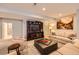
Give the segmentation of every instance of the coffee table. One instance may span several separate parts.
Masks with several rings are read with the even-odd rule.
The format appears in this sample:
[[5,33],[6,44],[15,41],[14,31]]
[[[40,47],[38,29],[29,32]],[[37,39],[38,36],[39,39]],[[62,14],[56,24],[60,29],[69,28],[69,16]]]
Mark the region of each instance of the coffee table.
[[54,51],[58,48],[58,45],[56,41],[52,41],[51,44],[47,45],[36,42],[38,41],[36,39],[34,42],[34,45],[37,49],[42,55],[47,55]]

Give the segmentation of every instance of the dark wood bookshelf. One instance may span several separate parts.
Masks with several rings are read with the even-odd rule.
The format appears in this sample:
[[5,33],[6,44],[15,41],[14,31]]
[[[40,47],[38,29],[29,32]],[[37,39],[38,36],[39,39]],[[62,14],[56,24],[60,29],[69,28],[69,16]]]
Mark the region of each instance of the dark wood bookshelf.
[[30,40],[38,39],[39,38],[43,38],[44,37],[43,28],[43,23],[40,21],[27,21],[27,38],[28,42]]

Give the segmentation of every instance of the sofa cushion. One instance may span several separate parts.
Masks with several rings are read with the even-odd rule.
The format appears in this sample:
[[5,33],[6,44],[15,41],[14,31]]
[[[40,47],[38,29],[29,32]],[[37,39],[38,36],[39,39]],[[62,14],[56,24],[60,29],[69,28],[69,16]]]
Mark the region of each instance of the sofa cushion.
[[67,55],[79,55],[79,49],[74,46],[73,44],[69,43],[68,43],[59,49],[57,51],[62,54]]
[[72,40],[68,39],[70,38],[60,36],[54,35],[53,34],[52,38],[55,38],[59,41],[57,42],[68,43],[68,42],[72,43]]
[[77,43],[74,43],[74,46],[78,48],[79,48],[79,42],[75,42]]

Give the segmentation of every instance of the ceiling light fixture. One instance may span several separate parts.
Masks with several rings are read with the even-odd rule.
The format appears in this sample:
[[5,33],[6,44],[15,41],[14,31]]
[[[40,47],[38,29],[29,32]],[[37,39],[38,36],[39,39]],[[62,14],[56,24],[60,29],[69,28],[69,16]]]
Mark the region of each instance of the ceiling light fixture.
[[62,14],[60,13],[57,15],[60,17],[62,17]]
[[45,9],[47,8],[42,8],[43,11],[47,10]]

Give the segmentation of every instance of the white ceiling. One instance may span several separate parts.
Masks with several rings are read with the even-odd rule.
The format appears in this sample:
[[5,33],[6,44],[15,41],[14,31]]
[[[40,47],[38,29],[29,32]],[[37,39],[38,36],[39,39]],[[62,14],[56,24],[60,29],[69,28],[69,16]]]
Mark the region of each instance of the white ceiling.
[[[34,6],[32,3],[25,3],[27,4],[23,3],[19,3],[13,4],[15,3],[11,3],[7,4],[0,4],[0,12],[4,12],[7,10],[9,10],[7,11],[11,13],[12,11],[14,14],[13,10],[14,10],[19,13],[20,11],[22,15],[23,13],[23,16],[26,16],[26,14],[29,15],[34,15],[32,16],[37,15],[38,15],[46,17],[56,17],[54,18],[59,17],[60,12],[62,15],[63,16],[70,14],[75,13],[78,8],[79,10],[79,4],[77,3],[73,4],[75,3],[70,4],[72,3],[67,4],[69,3],[62,3],[64,4],[58,3],[36,3],[38,4]],[[46,11],[43,11],[42,8],[46,8]],[[2,11],[1,10],[1,8],[4,8],[5,10],[2,9]],[[25,14],[24,15],[24,13],[25,13]]]

